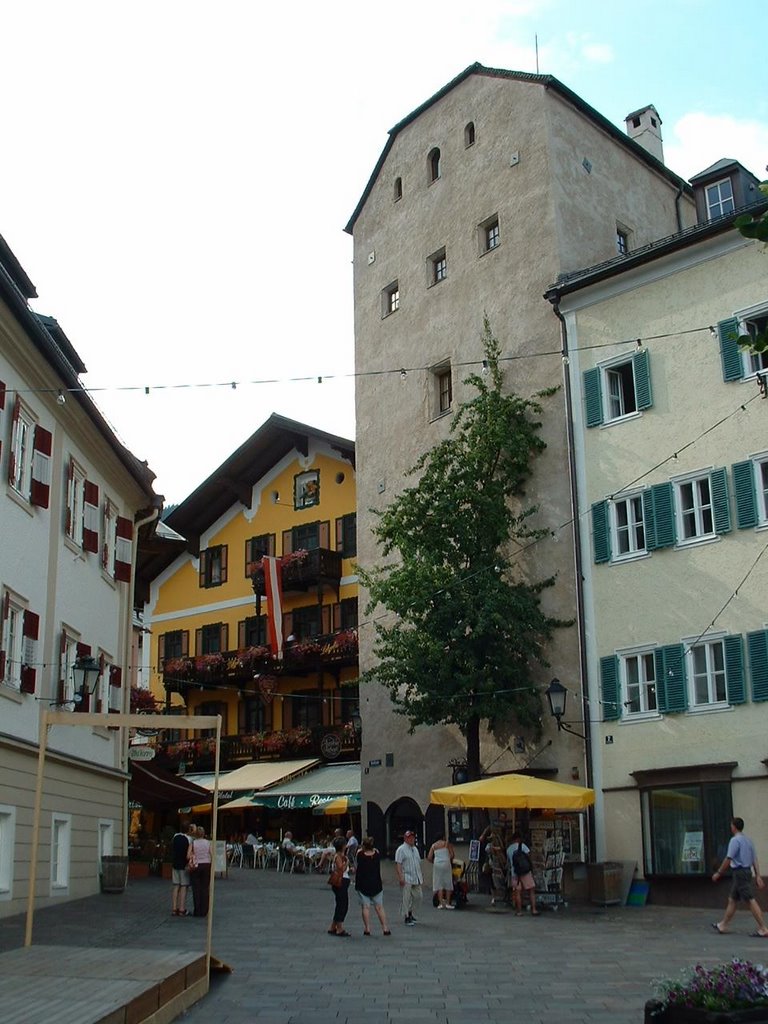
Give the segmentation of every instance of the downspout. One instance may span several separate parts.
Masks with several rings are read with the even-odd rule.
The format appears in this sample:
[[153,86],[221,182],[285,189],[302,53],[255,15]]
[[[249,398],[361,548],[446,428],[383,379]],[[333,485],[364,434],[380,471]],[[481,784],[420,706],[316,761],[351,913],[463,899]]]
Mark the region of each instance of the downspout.
[[680,206],[680,202],[684,189],[684,183],[681,182],[675,196],[675,209],[677,228],[678,232],[682,232],[683,228]]
[[[129,729],[121,726],[120,745],[120,767],[126,774],[123,784],[123,829],[122,844],[124,857],[128,854],[129,805],[128,796],[128,751]],[[130,676],[134,605],[132,588],[129,604],[128,627],[123,647],[124,653],[123,660],[125,684],[123,690],[122,713],[128,713],[130,709],[130,697],[131,681]],[[137,556],[138,552],[138,537],[140,528],[158,519],[162,505],[155,506],[149,515],[134,524],[134,539],[132,554],[131,575],[132,587],[135,587]],[[158,501],[163,502],[161,496]]]
[[[563,382],[566,410],[566,424],[571,515],[574,534],[574,567],[576,582],[577,625],[582,698],[582,718],[584,726],[586,781],[588,788],[593,786],[593,762],[589,708],[587,689],[587,668],[581,538],[581,527],[575,457],[572,396],[569,366],[568,334],[565,319],[559,308],[559,293],[555,291],[546,295],[552,305],[553,311],[560,322],[562,350]],[[591,861],[594,855],[595,819],[593,804],[588,810],[587,858]]]

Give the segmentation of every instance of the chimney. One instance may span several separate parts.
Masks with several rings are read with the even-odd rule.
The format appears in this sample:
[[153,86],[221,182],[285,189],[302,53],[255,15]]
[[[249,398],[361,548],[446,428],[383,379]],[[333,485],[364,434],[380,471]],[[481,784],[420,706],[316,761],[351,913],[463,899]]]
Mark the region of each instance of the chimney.
[[652,104],[626,115],[625,122],[627,134],[650,154],[663,163],[663,145],[661,133],[661,119]]

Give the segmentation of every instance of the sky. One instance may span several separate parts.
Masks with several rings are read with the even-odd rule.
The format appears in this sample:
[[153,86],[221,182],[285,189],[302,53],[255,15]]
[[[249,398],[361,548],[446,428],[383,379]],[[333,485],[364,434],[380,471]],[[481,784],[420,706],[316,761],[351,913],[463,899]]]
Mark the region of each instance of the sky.
[[531,73],[538,71],[553,75],[623,130],[625,114],[652,102],[661,116],[666,165],[686,179],[722,157],[733,157],[763,179],[768,158],[768,91],[763,50],[768,28],[768,4],[735,5],[718,0],[474,0],[360,2],[301,0],[273,5],[263,0],[24,0],[0,0],[0,93],[3,97],[3,140],[0,158],[0,231],[37,287],[36,311],[55,316],[89,368],[82,380],[121,440],[158,475],[154,488],[171,504],[183,499],[275,412],[345,437],[354,437],[352,239],[343,231],[393,126],[472,62]]

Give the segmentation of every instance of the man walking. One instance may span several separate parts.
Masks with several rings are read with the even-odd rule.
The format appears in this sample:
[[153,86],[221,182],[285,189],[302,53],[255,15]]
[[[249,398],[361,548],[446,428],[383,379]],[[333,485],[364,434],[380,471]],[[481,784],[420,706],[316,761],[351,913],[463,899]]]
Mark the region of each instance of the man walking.
[[712,881],[717,882],[725,871],[730,868],[732,872],[732,885],[724,916],[720,922],[713,923],[712,927],[721,935],[727,932],[729,923],[735,914],[738,900],[746,902],[758,926],[758,931],[751,934],[755,937],[768,937],[768,929],[765,924],[761,909],[755,897],[753,882],[753,873],[756,886],[762,890],[764,886],[752,841],[743,833],[744,821],[739,817],[733,817],[730,825],[732,836],[729,842],[725,858],[719,868],[712,876]]
[[409,830],[404,833],[404,841],[397,849],[395,856],[395,867],[402,893],[402,912],[406,926],[413,926],[416,922],[412,912],[415,899],[421,901],[423,879],[420,854],[415,845],[416,837],[415,832]]

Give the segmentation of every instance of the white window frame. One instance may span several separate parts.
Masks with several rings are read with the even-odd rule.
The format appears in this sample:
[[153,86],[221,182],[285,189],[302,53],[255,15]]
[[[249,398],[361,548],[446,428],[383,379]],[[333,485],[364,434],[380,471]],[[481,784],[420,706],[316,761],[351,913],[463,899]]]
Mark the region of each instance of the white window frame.
[[[723,709],[729,707],[727,687],[727,678],[724,643],[725,633],[709,635],[704,639],[692,638],[684,641],[686,653],[686,670],[688,693],[688,710],[693,712],[705,710]],[[707,691],[707,700],[697,700],[697,679],[703,676]],[[721,680],[723,696],[718,700],[716,689],[718,676]],[[720,668],[716,667],[716,648],[719,648]],[[704,659],[704,672],[697,672],[697,668],[701,667],[700,656]]]
[[71,542],[79,548],[83,546],[84,498],[85,483],[87,478],[85,470],[78,464],[76,460],[72,459],[71,464],[71,474],[68,479],[67,488],[68,529],[65,534]]
[[768,526],[768,453],[753,457],[754,475],[757,504],[758,520],[758,526],[763,527]]
[[[712,540],[717,538],[715,527],[710,471],[706,471],[673,480],[675,513],[677,530],[677,546],[683,546],[704,540]],[[686,522],[691,522],[691,514],[697,531],[686,537]],[[701,487],[706,482],[708,492],[708,500],[702,500]],[[691,504],[684,505],[684,493],[690,488]],[[710,521],[708,530],[706,527],[707,517]]]
[[625,255],[629,253],[630,249],[630,231],[622,225],[618,224],[616,226],[616,249],[618,255]]
[[53,812],[51,818],[50,863],[50,883],[51,895],[63,895],[68,892],[70,883],[71,853],[71,838],[72,814]]
[[61,660],[60,670],[64,685],[64,691],[62,697],[63,703],[70,702],[74,707],[74,698],[75,694],[74,685],[73,668],[77,658],[77,646],[81,638],[63,626],[65,639],[64,650],[60,656]]
[[447,259],[445,246],[428,256],[428,287],[432,287],[443,282],[447,279]]
[[[636,492],[613,498],[610,503],[611,513],[611,543],[612,561],[621,561],[647,554],[647,542],[645,531],[644,513],[642,492]],[[626,506],[628,510],[626,526],[619,526],[619,506]],[[620,536],[625,533],[628,540],[628,547],[626,551],[621,551]],[[642,531],[642,545],[640,542],[639,531]],[[639,508],[639,520],[636,516]]]
[[[604,423],[608,424],[639,415],[635,384],[635,376],[634,361],[632,355],[617,358],[608,363],[601,364],[601,385],[603,398],[604,418]],[[616,392],[612,392],[611,384],[619,381],[620,375],[618,371],[627,365],[631,373],[632,393],[635,408],[625,409],[625,398],[622,387]],[[618,402],[619,411],[614,414],[614,402]]]
[[117,521],[119,510],[116,504],[107,497],[104,502],[103,509],[102,554],[101,566],[104,573],[109,579],[114,580],[117,543]]
[[26,603],[17,595],[10,591],[6,591],[8,598],[8,615],[2,623],[2,640],[0,647],[6,654],[5,669],[3,684],[20,693],[21,685],[21,669],[25,661],[24,614],[26,610]]
[[18,409],[18,414],[13,423],[10,449],[14,462],[14,476],[10,483],[14,492],[25,501],[29,503],[31,491],[32,471],[34,440],[34,433],[37,423],[29,408],[20,401]]
[[382,319],[383,319],[397,312],[400,307],[400,292],[399,283],[396,279],[382,290]]
[[[449,414],[453,407],[453,400],[452,367],[450,361],[447,360],[431,368],[432,393],[432,418],[436,419]],[[448,403],[444,404],[445,391],[443,387],[443,383],[447,376],[449,382],[448,393]]]
[[10,901],[13,897],[14,868],[15,856],[16,807],[10,805],[0,804],[0,901]]
[[[768,352],[758,353],[753,353],[740,346],[739,351],[742,359],[744,380],[753,380],[758,374],[768,372]],[[739,322],[739,335],[745,335],[752,334],[750,323],[768,318],[768,302],[764,302],[734,313]]]
[[500,243],[500,223],[498,214],[493,214],[491,217],[487,218],[478,225],[478,236],[479,252],[480,256],[493,251],[499,247]]
[[[728,176],[709,185],[705,186],[705,199],[707,207],[707,216],[710,221],[731,213],[735,210],[735,206],[732,181]],[[717,190],[717,197],[713,202],[710,194],[712,190]],[[722,186],[727,185],[729,195],[724,195]],[[712,212],[717,208],[719,212]]]
[[[660,717],[656,687],[654,644],[641,647],[618,651],[620,678],[620,690],[623,706],[623,719],[628,720],[636,720]],[[638,665],[637,681],[630,683],[628,662],[634,662]],[[638,710],[631,710],[632,701],[630,687],[637,688]],[[653,675],[651,679],[648,673],[649,665]]]

